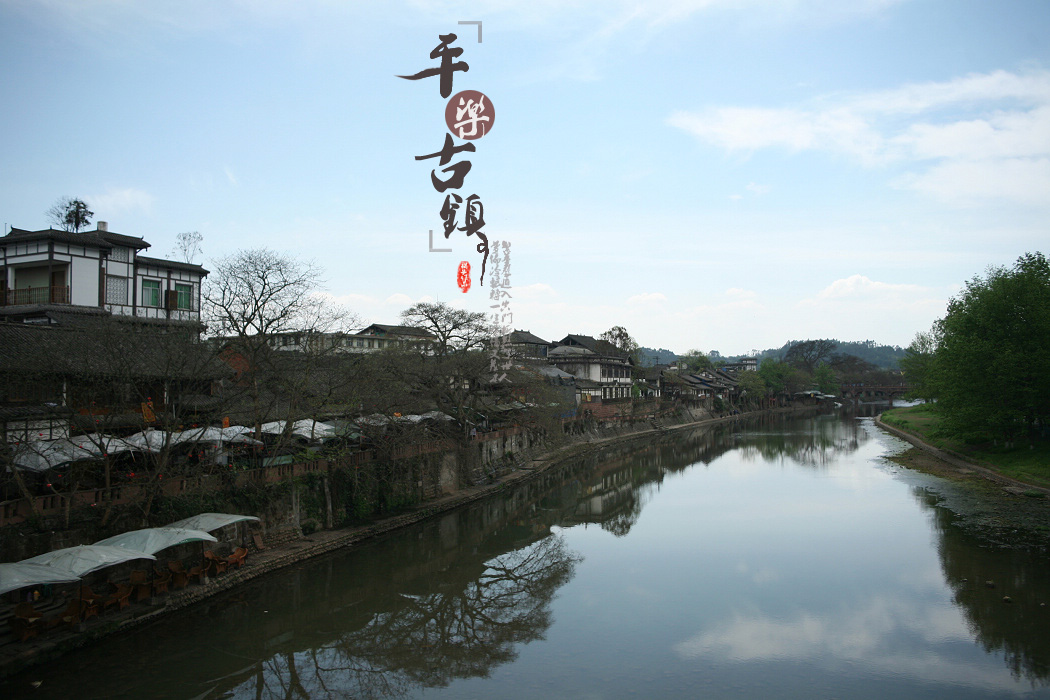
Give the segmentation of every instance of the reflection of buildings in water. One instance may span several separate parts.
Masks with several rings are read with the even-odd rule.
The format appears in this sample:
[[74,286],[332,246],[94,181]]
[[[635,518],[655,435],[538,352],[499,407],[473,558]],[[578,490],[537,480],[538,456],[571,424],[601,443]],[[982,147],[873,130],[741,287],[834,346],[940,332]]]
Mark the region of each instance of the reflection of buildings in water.
[[[666,475],[709,462],[760,437],[763,427],[741,422],[664,435],[613,447],[548,470],[528,483],[346,554],[303,563],[299,568],[251,584],[231,598],[202,604],[200,613],[166,621],[166,635],[149,641],[154,658],[189,659],[186,650],[197,643],[221,650],[191,664],[158,665],[151,673],[153,686],[185,687],[188,682],[201,684],[204,697],[251,695],[257,697],[390,697],[415,692],[422,686],[441,686],[456,678],[484,675],[516,656],[516,646],[542,636],[550,625],[550,602],[557,590],[572,578],[578,558],[550,528],[555,525],[594,522],[618,535],[628,532]],[[113,657],[113,645],[99,645],[95,665],[101,667]]]
[[[926,488],[916,487],[912,492],[918,502],[931,513],[938,538],[938,551],[945,580],[953,592],[953,602],[962,612],[975,639],[987,653],[1001,652],[1014,678],[1025,678],[1034,686],[1050,686],[1050,578],[1045,537],[1039,546],[989,546],[978,536],[964,529],[958,516],[942,503],[938,494]],[[995,498],[996,494],[982,494],[982,498]],[[1010,602],[1004,602],[1004,596],[1009,596]],[[1019,532],[1004,534],[1019,536]],[[987,586],[989,580],[995,587]]]

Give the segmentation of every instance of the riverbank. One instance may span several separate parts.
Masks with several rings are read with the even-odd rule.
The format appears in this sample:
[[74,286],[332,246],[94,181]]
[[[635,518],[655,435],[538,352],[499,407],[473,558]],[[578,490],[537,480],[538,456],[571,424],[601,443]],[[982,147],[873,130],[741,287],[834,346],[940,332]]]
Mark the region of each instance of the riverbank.
[[989,439],[984,443],[965,442],[945,434],[941,427],[943,417],[936,409],[936,404],[925,403],[909,407],[887,410],[881,417],[884,423],[917,437],[924,442],[951,456],[977,467],[986,468],[1003,477],[1038,487],[1050,488],[1050,443],[1036,438],[1019,440],[1015,443],[1007,444]]
[[790,413],[814,410],[806,407],[768,410],[607,435],[588,435],[574,442],[534,455],[528,463],[491,483],[462,489],[454,494],[432,500],[410,511],[380,520],[366,526],[335,530],[320,530],[305,537],[252,553],[242,567],[207,581],[169,594],[148,607],[138,604],[93,620],[77,629],[52,632],[24,643],[14,642],[0,646],[0,678],[24,668],[54,659],[71,650],[132,628],[154,623],[168,615],[230,590],[246,582],[298,563],[422,521],[464,506],[511,486],[526,482],[561,462],[605,446],[655,435],[665,434],[777,413]]
[[910,458],[916,465],[923,465],[926,470],[941,476],[966,479],[975,477],[989,480],[1002,486],[1005,490],[1019,494],[1030,491],[1035,495],[1050,496],[1050,488],[1035,484],[1003,474],[989,467],[978,464],[955,452],[941,449],[927,442],[920,436],[891,425],[885,422],[880,415],[875,418],[875,422],[879,427],[908,442],[926,454],[936,459],[936,463],[917,454]]
[[887,459],[907,469],[944,480],[923,485],[938,502],[956,515],[959,526],[988,543],[1003,547],[1024,547],[1050,552],[1050,489],[1011,478],[929,444],[917,436],[887,424],[877,416],[874,423],[888,433],[908,442],[912,447]]

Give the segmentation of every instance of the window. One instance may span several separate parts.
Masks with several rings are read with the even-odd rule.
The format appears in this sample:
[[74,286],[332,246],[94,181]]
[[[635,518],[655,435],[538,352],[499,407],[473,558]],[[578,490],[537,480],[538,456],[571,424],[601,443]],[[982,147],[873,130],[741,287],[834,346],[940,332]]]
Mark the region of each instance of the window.
[[128,281],[126,277],[106,275],[106,303],[124,305],[128,303]]
[[185,283],[175,283],[175,288],[177,295],[177,309],[184,310],[192,310],[193,292],[193,285]]
[[161,307],[161,282],[158,280],[149,280],[147,279],[142,281],[142,306]]

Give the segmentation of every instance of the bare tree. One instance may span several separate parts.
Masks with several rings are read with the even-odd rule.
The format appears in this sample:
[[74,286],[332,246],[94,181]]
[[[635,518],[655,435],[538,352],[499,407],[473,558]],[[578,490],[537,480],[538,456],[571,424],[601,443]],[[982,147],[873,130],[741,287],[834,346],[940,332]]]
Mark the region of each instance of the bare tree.
[[197,257],[202,254],[202,249],[201,244],[204,236],[197,231],[179,233],[176,237],[176,247],[171,251],[171,256],[187,263],[195,263]]
[[49,221],[54,225],[66,231],[75,233],[90,224],[90,219],[94,216],[94,212],[89,209],[86,203],[79,199],[68,197],[61,197],[46,213]]
[[454,353],[482,349],[489,341],[492,335],[492,329],[486,314],[479,312],[472,312],[454,308],[443,302],[430,303],[420,302],[401,313],[402,320],[408,325],[424,328],[435,335],[434,350],[437,355],[444,356]]
[[[242,251],[216,260],[203,290],[203,316],[216,343],[224,348],[224,356],[241,371],[240,383],[249,396],[251,417],[257,430],[265,418],[279,408],[286,413],[304,410],[305,393],[317,388],[315,371],[320,360],[336,349],[329,334],[341,331],[357,320],[344,308],[334,304],[319,294],[322,285],[321,268],[315,263],[302,261],[290,255],[263,248]],[[295,395],[279,392],[282,388],[292,390]]]

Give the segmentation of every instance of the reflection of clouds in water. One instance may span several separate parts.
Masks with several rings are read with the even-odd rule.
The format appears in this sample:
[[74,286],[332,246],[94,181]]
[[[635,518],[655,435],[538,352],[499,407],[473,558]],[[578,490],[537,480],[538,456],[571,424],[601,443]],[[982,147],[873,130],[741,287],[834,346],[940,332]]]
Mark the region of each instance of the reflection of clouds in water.
[[709,659],[734,662],[792,661],[819,659],[846,664],[854,672],[860,669],[927,682],[950,683],[996,690],[1011,690],[1023,693],[1007,671],[976,667],[958,658],[955,650],[938,653],[937,645],[972,644],[972,637],[957,609],[948,604],[932,607],[878,597],[859,609],[843,609],[835,618],[804,612],[791,619],[781,619],[761,614],[749,618],[737,613],[732,620],[680,642],[672,648],[682,659]]
[[754,571],[746,562],[740,561],[736,567],[736,573],[747,578],[757,585],[777,582],[781,579],[781,575],[779,571],[765,567],[760,567]]

